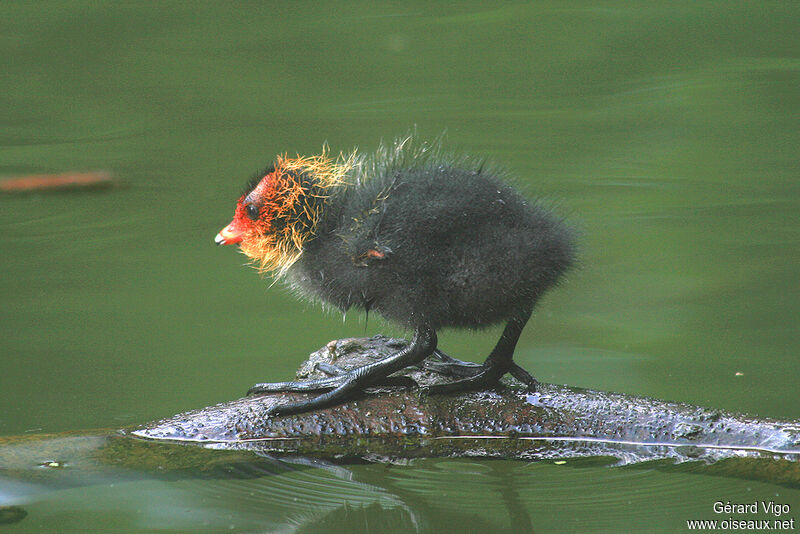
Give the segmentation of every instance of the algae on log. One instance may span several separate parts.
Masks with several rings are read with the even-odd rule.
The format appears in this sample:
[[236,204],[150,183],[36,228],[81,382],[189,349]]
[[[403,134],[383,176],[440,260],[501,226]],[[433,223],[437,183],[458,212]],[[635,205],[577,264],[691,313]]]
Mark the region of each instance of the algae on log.
[[[544,384],[534,394],[509,384],[497,390],[429,396],[414,388],[372,388],[360,398],[332,408],[288,416],[266,416],[266,410],[276,403],[304,397],[302,393],[280,393],[248,397],[148,424],[132,432],[137,437],[176,442],[194,442],[221,449],[246,449],[268,454],[288,454],[334,459],[394,460],[414,457],[471,456],[533,459],[610,456],[624,463],[663,459],[715,461],[726,458],[761,458],[789,460],[793,479],[800,454],[800,422],[760,419],[677,403],[632,396]],[[296,374],[302,379],[324,376],[316,369],[321,362],[349,369],[383,358],[406,345],[407,341],[376,336],[370,339],[349,339],[334,341],[311,355]],[[442,380],[440,376],[415,368],[399,372],[423,386]]]

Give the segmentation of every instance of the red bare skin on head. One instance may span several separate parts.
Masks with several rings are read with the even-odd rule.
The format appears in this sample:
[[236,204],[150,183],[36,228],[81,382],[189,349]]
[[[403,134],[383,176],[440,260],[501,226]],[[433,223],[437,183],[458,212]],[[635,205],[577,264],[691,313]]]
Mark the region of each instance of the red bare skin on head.
[[301,182],[295,173],[281,166],[282,161],[277,161],[274,171],[264,176],[250,192],[240,197],[237,203],[233,220],[226,230],[237,236],[242,252],[253,259],[276,268],[291,264],[299,252],[302,241],[310,235],[312,228],[306,228],[299,215],[309,212],[304,208],[308,200]]
[[258,217],[253,228],[264,234],[272,229],[272,221],[279,218],[284,218],[293,213],[298,206],[302,196],[305,194],[299,181],[294,177],[285,172],[281,167],[273,172],[264,176],[250,194],[240,199],[240,203],[245,211],[244,216],[251,220],[246,211],[248,204],[253,204],[258,210]]
[[290,158],[279,156],[274,164],[274,170],[262,177],[252,190],[238,199],[232,222],[220,232],[214,242],[220,244],[239,244],[241,251],[255,262],[261,271],[277,270],[280,275],[297,260],[302,252],[303,243],[313,235],[321,215],[322,205],[330,191],[345,184],[345,177],[352,166],[353,156],[349,159],[331,160],[324,151],[320,156]]
[[[247,195],[242,195],[238,200],[233,220],[248,234],[257,233],[264,234],[270,232],[275,214],[277,191],[277,175],[279,171],[276,171],[263,177],[252,191]],[[252,214],[257,214],[254,221]]]
[[[269,183],[274,183],[275,179],[271,174],[263,177],[252,191],[246,195],[242,195],[237,201],[232,221],[219,233],[225,239],[224,244],[232,244],[241,243],[259,234],[263,235],[270,233],[274,216],[273,212],[270,208],[272,203],[262,201],[262,197],[274,197],[274,195],[265,194],[266,190],[270,189]],[[271,189],[275,190],[274,185]]]

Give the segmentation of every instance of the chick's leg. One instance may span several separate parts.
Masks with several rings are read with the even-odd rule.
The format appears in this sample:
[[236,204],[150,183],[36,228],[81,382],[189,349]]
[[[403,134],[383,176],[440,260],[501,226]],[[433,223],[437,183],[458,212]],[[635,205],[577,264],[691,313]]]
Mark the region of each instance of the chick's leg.
[[[327,391],[338,387],[347,381],[349,373],[355,370],[348,370],[329,363],[321,362],[315,366],[318,370],[330,376],[329,377],[302,381],[293,381],[256,384],[248,390],[247,395],[276,392],[294,392]],[[375,382],[372,386],[398,386],[413,387],[419,385],[409,377],[403,376],[387,376]]]
[[326,407],[340,403],[350,398],[363,389],[384,382],[388,375],[421,361],[431,354],[436,348],[437,339],[435,331],[428,327],[418,327],[410,344],[391,356],[381,360],[332,377],[302,382],[290,382],[259,384],[250,389],[249,394],[283,391],[316,391],[330,389],[326,393],[310,399],[294,403],[280,404],[269,409],[269,414],[285,414],[298,413]]
[[472,377],[479,373],[482,368],[482,365],[471,362],[462,361],[452,357],[437,348],[430,357],[418,365],[424,369],[444,376],[458,378]]
[[316,379],[305,381],[294,381],[267,383],[260,383],[253,386],[248,390],[247,395],[276,392],[290,392],[323,391],[333,389],[342,384],[344,380],[344,375],[331,376],[331,377]]
[[506,373],[510,373],[518,380],[526,384],[529,390],[534,391],[538,383],[533,376],[513,362],[513,353],[521,333],[531,314],[532,306],[515,315],[507,324],[496,346],[483,364],[478,366],[457,360],[441,362],[430,362],[435,366],[452,371],[452,375],[456,376],[460,375],[468,377],[449,383],[430,386],[424,389],[430,393],[441,393],[472,390],[496,385],[501,377]]
[[[449,377],[458,378],[466,378],[473,377],[481,373],[485,369],[483,365],[472,362],[467,362],[451,357],[437,348],[434,352],[431,357],[423,361],[420,365],[426,370]],[[509,372],[514,378],[535,390],[536,381],[534,377],[524,369],[513,362]]]

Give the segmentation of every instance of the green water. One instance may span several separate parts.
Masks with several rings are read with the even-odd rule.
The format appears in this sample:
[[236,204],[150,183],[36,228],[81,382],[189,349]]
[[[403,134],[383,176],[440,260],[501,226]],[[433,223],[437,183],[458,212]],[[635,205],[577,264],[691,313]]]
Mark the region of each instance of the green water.
[[[581,230],[582,266],[544,300],[520,342],[516,359],[544,381],[632,393],[779,418],[800,418],[798,338],[800,231],[800,4],[789,2],[555,2],[487,8],[482,2],[449,7],[410,2],[386,3],[162,4],[0,3],[0,114],[0,176],[101,169],[112,171],[127,187],[105,192],[1,197],[0,211],[0,435],[121,427],[238,397],[254,382],[289,378],[304,355],[333,338],[403,332],[378,321],[325,313],[259,278],[233,249],[214,247],[213,236],[229,221],[241,184],[278,152],[315,154],[326,140],[334,151],[375,147],[379,141],[416,129],[427,138],[447,130],[447,147],[488,157],[511,171],[530,195],[546,198]],[[404,467],[356,466],[349,471],[361,490],[389,495],[350,503],[377,504],[329,531],[358,531],[362,524],[459,531],[577,531],[683,531],[684,519],[713,519],[712,502],[767,498],[788,503],[800,514],[800,492],[773,485],[697,475],[595,467],[585,470],[513,463],[432,460]],[[98,482],[92,486],[42,493],[11,532],[59,531],[86,531],[87,522],[98,531],[285,531],[314,523],[325,508],[302,507],[286,485],[277,505],[271,475],[246,480]],[[448,332],[439,337],[446,352],[479,362],[500,333],[494,330],[478,334]],[[323,481],[314,486],[330,503],[349,501],[350,492]],[[0,505],[14,503],[15,490],[0,480]],[[481,521],[459,519],[457,510],[471,510]]]

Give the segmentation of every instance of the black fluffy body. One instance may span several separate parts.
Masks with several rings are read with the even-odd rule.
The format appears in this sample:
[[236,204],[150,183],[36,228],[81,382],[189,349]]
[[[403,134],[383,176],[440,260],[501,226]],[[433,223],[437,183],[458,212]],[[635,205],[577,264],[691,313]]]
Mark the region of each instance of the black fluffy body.
[[385,318],[411,328],[426,325],[436,330],[444,327],[479,328],[499,323],[530,307],[549,288],[554,285],[575,260],[572,232],[559,218],[521,195],[495,173],[476,162],[449,159],[426,147],[416,150],[394,145],[360,162],[355,180],[326,199],[323,214],[314,237],[306,242],[300,259],[287,271],[287,281],[300,292],[345,311],[353,307],[377,312]]

